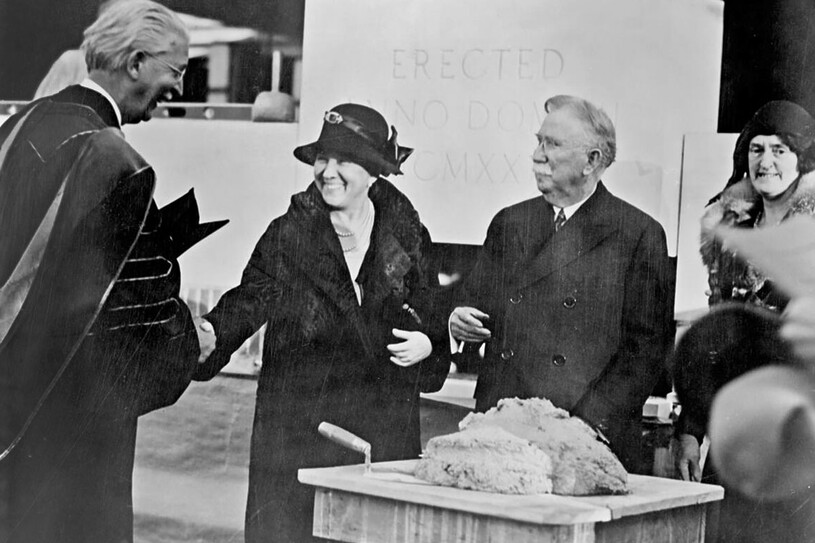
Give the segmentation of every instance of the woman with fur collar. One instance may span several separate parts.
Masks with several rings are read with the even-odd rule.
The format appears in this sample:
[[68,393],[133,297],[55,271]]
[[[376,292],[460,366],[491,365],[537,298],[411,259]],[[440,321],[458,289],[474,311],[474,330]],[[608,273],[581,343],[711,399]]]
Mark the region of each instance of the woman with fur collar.
[[[713,198],[703,214],[700,252],[708,273],[710,314],[696,322],[679,341],[673,357],[674,384],[683,409],[676,425],[675,464],[681,479],[721,484],[712,461],[706,461],[703,474],[700,468],[700,443],[707,432],[712,401],[717,392],[730,381],[760,365],[788,363],[792,358],[785,343],[778,337],[779,315],[790,299],[774,287],[772,281],[734,252],[724,248],[714,234],[719,227],[754,228],[773,227],[797,213],[815,215],[815,120],[802,107],[787,101],[772,101],[761,107],[746,125],[736,142],[733,157],[733,173],[722,192]],[[721,507],[717,539],[708,533],[711,541],[778,541],[791,534],[789,511],[784,504],[757,503],[729,487]]]
[[421,450],[420,436],[419,393],[439,390],[450,368],[445,316],[432,307],[438,279],[429,257],[430,237],[409,199],[382,176],[401,173],[400,165],[412,150],[397,145],[395,131],[376,110],[357,104],[342,104],[326,112],[318,141],[294,149],[295,158],[313,167],[314,180],[306,190],[293,196],[288,211],[269,225],[253,252],[239,286],[227,292],[205,318],[217,338],[215,350],[201,367],[196,379],[212,378],[229,360],[230,355],[265,322],[266,328],[251,444],[245,538],[247,542],[303,542],[312,540],[314,490],[297,481],[297,469],[362,463],[364,457],[318,435],[318,425],[325,421],[346,429],[370,443],[373,462],[417,458]]
[[787,301],[785,297],[773,289],[771,281],[735,254],[724,249],[712,232],[721,225],[742,228],[758,228],[775,225],[796,214],[815,214],[815,126],[815,121],[803,108],[791,102],[773,101],[760,108],[747,124],[737,140],[733,156],[734,171],[725,188],[706,209],[702,219],[701,248],[702,259],[709,272],[709,304],[713,306],[724,301],[746,302],[776,310],[782,310]]

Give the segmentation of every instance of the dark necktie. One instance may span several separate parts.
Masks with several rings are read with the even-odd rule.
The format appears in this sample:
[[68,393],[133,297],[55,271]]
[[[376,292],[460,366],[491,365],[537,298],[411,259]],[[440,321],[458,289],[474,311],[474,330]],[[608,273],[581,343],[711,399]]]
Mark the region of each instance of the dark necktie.
[[563,209],[561,208],[558,213],[555,219],[554,223],[555,231],[559,231],[566,222],[566,217]]

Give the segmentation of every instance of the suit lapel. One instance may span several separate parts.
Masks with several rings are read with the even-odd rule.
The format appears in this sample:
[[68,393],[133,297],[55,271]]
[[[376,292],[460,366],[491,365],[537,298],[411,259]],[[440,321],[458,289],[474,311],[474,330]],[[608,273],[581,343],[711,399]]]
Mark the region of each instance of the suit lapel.
[[611,220],[611,214],[608,208],[611,196],[600,182],[595,192],[577,211],[557,234],[554,234],[554,212],[548,204],[549,212],[545,217],[549,218],[548,224],[542,226],[544,241],[539,251],[527,263],[521,271],[518,288],[522,288],[538,281],[566,266],[593,249],[618,228]]
[[503,265],[509,267],[510,276],[520,278],[531,261],[540,253],[554,233],[554,215],[552,207],[541,196],[532,201],[530,209],[523,211],[520,215],[508,218],[510,223],[503,231],[503,235],[499,242]]
[[551,238],[554,234],[554,211],[552,206],[541,197],[539,198],[540,206],[538,211],[526,221],[525,227],[525,231],[521,232],[521,238],[520,243],[523,248],[523,254],[527,255],[527,259],[534,258],[548,243]]

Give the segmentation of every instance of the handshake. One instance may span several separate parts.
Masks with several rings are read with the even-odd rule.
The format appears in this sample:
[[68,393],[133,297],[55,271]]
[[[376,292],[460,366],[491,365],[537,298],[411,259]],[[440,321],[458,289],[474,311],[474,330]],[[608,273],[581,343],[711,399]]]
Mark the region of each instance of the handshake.
[[200,352],[198,361],[200,365],[205,362],[215,349],[217,341],[213,325],[208,321],[201,317],[195,317],[194,322],[199,342]]
[[[409,367],[421,361],[432,353],[432,344],[427,335],[418,331],[403,330],[395,328],[391,331],[395,338],[401,341],[386,346],[391,355],[390,362],[403,367]],[[201,317],[196,317],[194,321],[199,343],[200,352],[198,362],[204,364],[217,347],[217,338],[212,323]]]

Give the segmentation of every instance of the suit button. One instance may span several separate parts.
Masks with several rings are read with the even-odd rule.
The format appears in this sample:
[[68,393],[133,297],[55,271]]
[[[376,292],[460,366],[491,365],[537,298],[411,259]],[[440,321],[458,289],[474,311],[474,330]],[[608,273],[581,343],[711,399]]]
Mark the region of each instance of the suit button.
[[510,303],[515,304],[519,304],[523,298],[523,294],[519,292],[515,294],[509,298]]
[[574,308],[577,302],[577,301],[575,297],[570,295],[563,299],[563,306],[569,309]]
[[512,349],[507,348],[502,351],[500,355],[502,359],[506,361],[511,359],[514,355],[514,353]]
[[560,354],[555,354],[552,358],[552,363],[556,366],[562,366],[566,364],[566,358],[564,355]]

